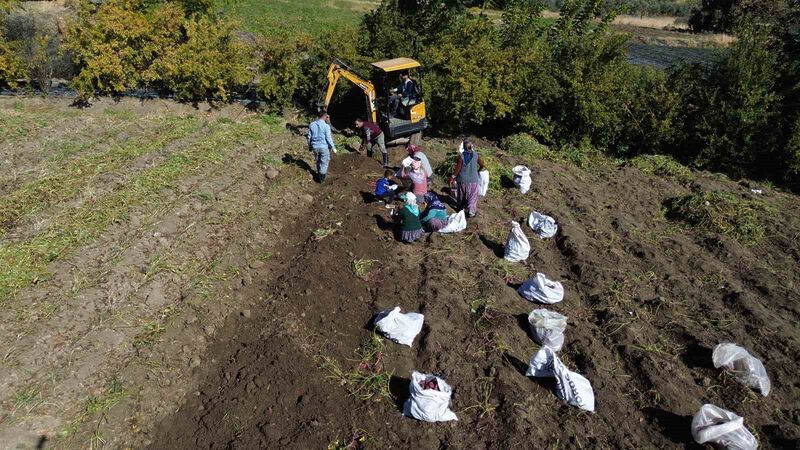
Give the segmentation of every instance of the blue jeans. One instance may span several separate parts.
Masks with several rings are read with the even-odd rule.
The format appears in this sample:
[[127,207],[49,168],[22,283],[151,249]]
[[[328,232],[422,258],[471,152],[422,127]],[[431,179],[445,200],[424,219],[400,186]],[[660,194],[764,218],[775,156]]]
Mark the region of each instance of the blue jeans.
[[326,148],[327,149],[312,149],[315,156],[317,173],[319,175],[324,175],[327,173],[330,160],[330,150]]

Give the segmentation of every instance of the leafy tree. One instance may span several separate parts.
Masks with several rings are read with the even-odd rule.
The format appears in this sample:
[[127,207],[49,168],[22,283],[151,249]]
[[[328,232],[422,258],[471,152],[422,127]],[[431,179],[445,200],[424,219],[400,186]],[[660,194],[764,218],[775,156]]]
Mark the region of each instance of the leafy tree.
[[209,17],[193,15],[185,20],[182,25],[185,40],[178,45],[168,46],[155,62],[150,70],[167,90],[174,93],[178,100],[185,101],[211,100],[228,101],[235,92],[243,92],[253,77],[247,69],[248,53],[244,45],[237,41],[233,33],[235,29],[233,24],[226,22],[218,22]]
[[368,55],[375,59],[398,55],[417,57],[426,49],[436,44],[466,13],[463,3],[459,0],[384,0],[377,8],[365,16],[362,22],[362,32],[368,37],[364,50],[368,50]]
[[513,83],[514,78],[512,52],[500,46],[501,35],[497,27],[486,17],[465,16],[439,42],[422,53],[426,66],[423,82],[431,105],[431,115],[448,129],[461,129],[469,125],[482,124],[507,118],[513,111],[517,100],[509,88]]
[[146,0],[110,0],[97,7],[87,2],[82,3],[77,20],[69,25],[65,49],[72,51],[80,72],[72,81],[81,98],[87,99],[97,92],[114,95],[132,89],[144,87],[175,94],[181,100],[228,100],[232,92],[246,84],[251,77],[245,68],[249,60],[245,47],[235,39],[233,25],[216,17],[199,14],[189,14],[177,3],[169,2],[152,5]]

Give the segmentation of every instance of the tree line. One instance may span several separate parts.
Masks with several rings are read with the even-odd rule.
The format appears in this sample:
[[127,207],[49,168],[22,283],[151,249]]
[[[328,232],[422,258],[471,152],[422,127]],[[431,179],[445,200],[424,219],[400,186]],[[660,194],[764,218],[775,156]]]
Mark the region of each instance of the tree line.
[[[187,101],[226,101],[234,95],[255,96],[276,107],[292,104],[313,108],[328,64],[335,56],[368,73],[370,61],[404,55],[422,61],[420,76],[435,131],[447,133],[502,131],[507,135],[523,133],[552,148],[589,148],[617,157],[656,154],[670,155],[694,167],[725,172],[733,176],[767,180],[800,191],[800,0],[741,0],[732,10],[727,28],[736,35],[736,42],[708,64],[682,64],[665,71],[631,65],[626,60],[627,36],[609,27],[615,13],[601,0],[564,0],[557,22],[541,20],[545,2],[526,0],[506,0],[501,20],[468,11],[461,0],[384,0],[356,26],[329,30],[319,37],[279,35],[258,37],[247,43],[237,37],[236,26],[215,10],[209,0],[108,0],[100,5],[84,1],[62,44],[72,55],[76,73],[71,82],[84,99],[99,94],[113,95],[145,87]],[[14,42],[0,41],[0,83],[11,84],[26,61],[14,62]]]

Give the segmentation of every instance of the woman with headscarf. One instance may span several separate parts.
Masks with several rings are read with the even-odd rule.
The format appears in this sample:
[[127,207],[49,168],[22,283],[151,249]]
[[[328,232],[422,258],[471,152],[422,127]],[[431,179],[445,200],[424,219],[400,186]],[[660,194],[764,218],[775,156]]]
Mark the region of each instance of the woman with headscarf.
[[438,196],[434,193],[430,192],[425,195],[425,199],[427,206],[426,210],[421,219],[423,225],[427,231],[434,232],[439,230],[446,226],[448,217],[445,204],[439,200]]
[[405,243],[409,243],[413,242],[422,236],[424,231],[419,216],[419,210],[417,204],[416,197],[413,193],[407,192],[402,197],[405,203],[404,206],[394,213],[394,217],[399,227],[399,236],[401,241]]
[[400,174],[402,178],[410,179],[412,186],[412,192],[416,197],[417,203],[421,203],[424,201],[424,197],[427,192],[427,177],[422,167],[421,161],[414,159],[409,167],[405,167],[402,169]]
[[479,172],[485,169],[484,163],[474,148],[474,144],[469,140],[464,140],[462,144],[463,151],[459,156],[451,181],[451,186],[455,181],[457,185],[456,199],[460,210],[466,210],[469,218],[477,216],[477,203],[479,198],[480,188],[480,177]]
[[409,156],[416,159],[419,159],[422,165],[422,168],[426,175],[428,183],[428,185],[432,185],[434,173],[428,158],[421,148],[413,144],[407,144],[407,151]]

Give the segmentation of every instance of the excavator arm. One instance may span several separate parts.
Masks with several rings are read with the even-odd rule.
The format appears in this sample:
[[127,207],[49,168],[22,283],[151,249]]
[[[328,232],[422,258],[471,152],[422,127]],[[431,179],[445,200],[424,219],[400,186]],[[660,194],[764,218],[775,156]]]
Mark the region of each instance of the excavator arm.
[[330,103],[339,79],[343,77],[353,83],[364,92],[366,96],[369,115],[369,120],[373,122],[377,122],[376,94],[376,90],[374,86],[370,81],[359,75],[344,63],[336,58],[329,67],[327,75],[327,83],[321,95],[318,107],[327,109]]

